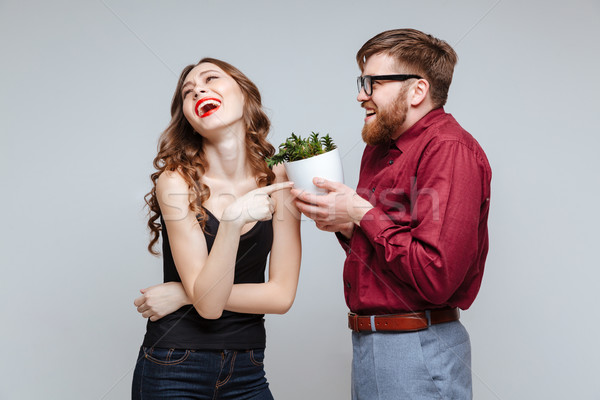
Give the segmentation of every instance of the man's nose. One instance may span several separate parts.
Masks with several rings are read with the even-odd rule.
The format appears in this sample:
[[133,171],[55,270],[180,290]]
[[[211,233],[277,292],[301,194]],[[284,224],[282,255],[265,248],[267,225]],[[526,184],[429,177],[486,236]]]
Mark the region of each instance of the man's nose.
[[367,95],[365,90],[364,87],[361,87],[360,91],[358,92],[357,99],[358,102],[363,102],[368,100],[371,96]]

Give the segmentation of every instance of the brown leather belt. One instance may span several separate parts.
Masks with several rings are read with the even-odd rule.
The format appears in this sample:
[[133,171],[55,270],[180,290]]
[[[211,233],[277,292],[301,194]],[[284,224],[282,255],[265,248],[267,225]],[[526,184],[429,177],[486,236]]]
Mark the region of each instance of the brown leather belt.
[[431,325],[455,321],[460,318],[460,313],[458,308],[446,308],[427,311],[409,313],[382,315],[364,316],[353,313],[348,313],[348,327],[355,332],[360,332],[369,331],[373,332],[380,331],[393,331],[408,332],[426,329]]

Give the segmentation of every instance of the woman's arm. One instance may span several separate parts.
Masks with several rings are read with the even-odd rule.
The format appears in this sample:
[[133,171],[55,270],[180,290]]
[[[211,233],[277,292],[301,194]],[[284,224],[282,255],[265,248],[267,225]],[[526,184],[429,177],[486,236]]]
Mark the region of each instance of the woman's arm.
[[[261,284],[236,284],[232,286],[230,297],[223,308],[232,311],[251,313],[285,313],[291,306],[294,301],[298,280],[301,255],[300,232],[300,214],[295,206],[288,190],[281,190],[272,194],[272,198],[275,202],[275,211],[273,218],[274,239],[270,257],[269,272],[269,282]],[[142,295],[135,299],[134,304],[143,317],[155,321],[187,304],[196,304],[183,285],[177,282],[169,282],[152,286],[141,290]],[[284,168],[280,166],[275,168],[277,178],[275,183],[287,181]],[[172,228],[168,226],[172,249],[173,249]],[[211,257],[205,257],[214,260],[211,249]],[[234,255],[237,251],[228,250]],[[236,243],[240,243],[238,234]]]
[[232,290],[237,250],[242,229],[245,224],[255,221],[272,219],[274,208],[270,195],[274,195],[278,191],[292,186],[288,183],[280,183],[266,187],[256,189],[237,199],[225,209],[210,254],[208,252],[203,232],[194,215],[189,210],[190,197],[187,184],[178,172],[164,172],[158,179],[156,189],[157,197],[163,218],[169,234],[171,251],[187,297],[201,316],[208,319],[215,319],[220,317]]
[[[277,205],[273,217],[273,243],[270,256],[268,282],[257,284],[234,284],[225,308],[234,312],[263,314],[267,313],[280,314],[286,313],[292,305],[295,298],[298,283],[301,258],[300,213],[295,206],[289,190],[282,190],[271,195]],[[274,169],[276,176],[276,182],[283,182],[288,180],[282,165]]]
[[233,269],[240,235],[243,224],[235,220],[220,224],[210,256],[209,256],[203,232],[194,215],[189,209],[190,198],[188,185],[178,172],[163,172],[157,180],[156,189],[157,197],[164,222],[169,233],[169,241],[174,261],[181,279],[184,290],[199,314],[205,318],[213,319],[220,317],[224,305],[229,295],[233,281]]

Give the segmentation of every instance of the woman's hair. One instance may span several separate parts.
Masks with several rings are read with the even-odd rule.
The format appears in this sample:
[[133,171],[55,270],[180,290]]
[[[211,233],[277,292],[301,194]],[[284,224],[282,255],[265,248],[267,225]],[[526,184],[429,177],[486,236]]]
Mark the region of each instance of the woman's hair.
[[430,92],[434,108],[443,106],[446,102],[450,85],[452,81],[453,71],[458,59],[457,54],[448,43],[433,36],[414,29],[397,29],[383,32],[375,36],[366,42],[357,53],[356,58],[362,72],[367,59],[371,56],[377,54],[385,54],[394,58],[398,66],[404,66],[410,69],[405,73],[422,75],[430,84]]
[[158,153],[153,162],[156,171],[150,177],[154,186],[144,199],[149,209],[148,225],[151,237],[148,249],[154,255],[160,254],[154,248],[159,238],[162,227],[159,220],[161,213],[156,194],[156,181],[163,171],[178,171],[187,183],[190,191],[190,211],[194,212],[203,230],[206,224],[207,214],[202,205],[210,196],[210,189],[201,182],[201,177],[205,172],[208,164],[203,151],[203,137],[196,133],[184,115],[181,88],[189,72],[198,65],[204,63],[211,63],[219,67],[236,81],[244,96],[244,109],[243,116],[246,130],[245,141],[247,158],[259,187],[271,184],[275,178],[275,174],[268,168],[265,158],[274,155],[275,149],[266,139],[270,126],[270,121],[262,108],[261,97],[256,85],[235,67],[226,62],[212,58],[203,58],[197,64],[186,66],[180,75],[171,104],[171,121],[159,138]]

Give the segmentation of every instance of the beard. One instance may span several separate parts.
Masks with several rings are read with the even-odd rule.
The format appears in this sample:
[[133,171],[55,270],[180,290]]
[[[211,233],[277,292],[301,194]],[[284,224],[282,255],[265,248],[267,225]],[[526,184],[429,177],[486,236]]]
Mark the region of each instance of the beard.
[[367,123],[363,126],[362,133],[362,139],[366,144],[375,146],[389,143],[398,129],[403,125],[407,118],[408,106],[408,102],[405,95],[408,91],[408,86],[401,89],[400,93],[388,107],[377,110],[375,121]]

